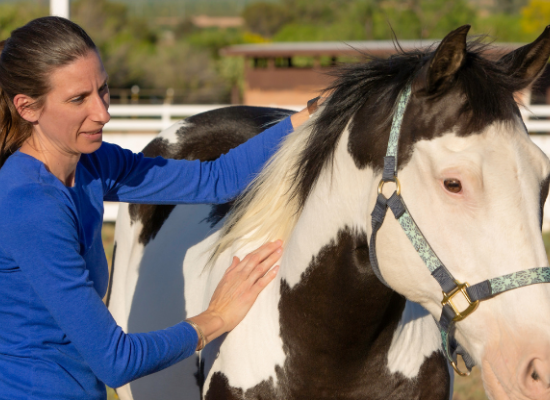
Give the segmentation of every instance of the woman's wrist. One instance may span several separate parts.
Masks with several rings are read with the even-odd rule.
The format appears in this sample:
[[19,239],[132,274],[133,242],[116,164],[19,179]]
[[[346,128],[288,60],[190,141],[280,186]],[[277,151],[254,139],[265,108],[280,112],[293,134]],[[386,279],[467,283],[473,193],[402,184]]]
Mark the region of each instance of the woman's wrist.
[[198,315],[185,320],[197,331],[198,338],[197,351],[201,350],[205,345],[226,332],[224,329],[225,324],[223,319],[217,314],[208,310]]

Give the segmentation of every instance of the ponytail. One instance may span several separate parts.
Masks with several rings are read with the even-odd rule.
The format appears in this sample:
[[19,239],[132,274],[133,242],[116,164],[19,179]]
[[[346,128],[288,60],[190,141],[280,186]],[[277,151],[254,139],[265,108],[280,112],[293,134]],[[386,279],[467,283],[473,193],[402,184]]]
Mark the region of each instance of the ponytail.
[[0,168],[2,167],[9,156],[24,144],[24,142],[31,136],[32,130],[32,125],[27,121],[21,118],[12,101],[0,87]]
[[11,32],[10,38],[0,42],[0,169],[4,164],[9,156],[22,146],[25,141],[32,135],[33,128],[32,124],[21,117],[15,107],[13,101],[16,95],[23,94],[35,100],[32,106],[38,108],[42,106],[46,95],[51,89],[50,84],[50,76],[53,70],[71,63],[80,57],[84,57],[92,50],[97,51],[95,44],[82,28],[69,20],[58,17],[43,17],[34,20],[22,27]]

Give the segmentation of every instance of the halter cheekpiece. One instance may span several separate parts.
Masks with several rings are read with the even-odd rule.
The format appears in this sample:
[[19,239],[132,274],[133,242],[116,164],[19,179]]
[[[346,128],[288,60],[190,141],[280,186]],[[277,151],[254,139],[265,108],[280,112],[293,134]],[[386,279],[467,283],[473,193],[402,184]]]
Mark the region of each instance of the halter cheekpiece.
[[[411,94],[411,87],[409,83],[400,96],[393,119],[384,166],[382,178],[378,187],[378,196],[372,215],[372,232],[369,249],[370,260],[374,273],[382,283],[389,287],[380,273],[376,255],[376,235],[382,224],[389,207],[393,213],[417,252],[433,276],[442,288],[443,295],[442,304],[442,312],[439,322],[436,322],[441,332],[443,352],[457,373],[462,376],[468,376],[475,363],[472,358],[462,346],[454,339],[454,325],[467,317],[476,310],[480,302],[491,298],[506,291],[538,283],[550,283],[550,267],[533,268],[486,280],[471,286],[466,282],[462,283],[456,280],[435,253],[410,214],[401,195],[400,183],[397,177],[397,155],[400,132],[404,114]],[[396,189],[390,198],[386,198],[382,192],[385,182],[395,182]],[[460,295],[466,299],[468,306],[463,310],[459,310],[453,301],[454,297]],[[457,368],[457,354],[461,355],[468,370],[467,374]]]

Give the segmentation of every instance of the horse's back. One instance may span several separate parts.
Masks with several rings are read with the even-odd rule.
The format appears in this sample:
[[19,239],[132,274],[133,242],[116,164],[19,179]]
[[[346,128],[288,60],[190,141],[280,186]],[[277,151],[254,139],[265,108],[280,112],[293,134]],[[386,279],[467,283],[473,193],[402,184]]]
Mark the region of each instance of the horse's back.
[[[117,221],[111,285],[107,301],[110,310],[120,326],[128,333],[158,330],[177,324],[183,319],[203,311],[205,306],[205,279],[201,274],[206,258],[203,250],[207,243],[196,246],[216,232],[218,223],[229,209],[229,204],[215,206],[205,205],[133,205],[121,205]],[[159,134],[143,151],[144,156],[207,161],[213,160],[252,137],[291,113],[287,110],[253,107],[229,107],[197,115],[177,123]],[[138,380],[118,390],[119,395],[124,399],[176,398],[197,400],[200,395],[199,386],[201,382],[198,358],[193,356],[168,369]],[[187,251],[195,246],[197,250],[190,257]]]

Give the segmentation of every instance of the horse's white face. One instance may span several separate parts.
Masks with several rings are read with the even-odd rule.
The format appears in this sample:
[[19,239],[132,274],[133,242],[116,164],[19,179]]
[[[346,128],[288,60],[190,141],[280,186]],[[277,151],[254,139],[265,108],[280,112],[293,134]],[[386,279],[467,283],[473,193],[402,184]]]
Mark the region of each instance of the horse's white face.
[[[417,142],[409,162],[399,173],[403,197],[412,216],[441,260],[458,280],[472,284],[513,272],[548,265],[540,229],[541,184],[550,174],[550,161],[528,137],[519,119],[516,123],[495,123],[479,134],[460,137],[451,132],[433,140]],[[482,368],[485,387],[492,399],[550,399],[550,284],[539,284],[510,291],[483,302],[473,314],[457,324],[456,337]],[[388,213],[378,237],[378,256],[383,276],[393,288],[412,300],[420,303],[438,319],[441,313],[441,289],[412,246],[392,214]],[[447,179],[459,180],[462,188],[457,194],[444,186]],[[465,310],[467,303],[463,297],[456,296],[458,307]]]

